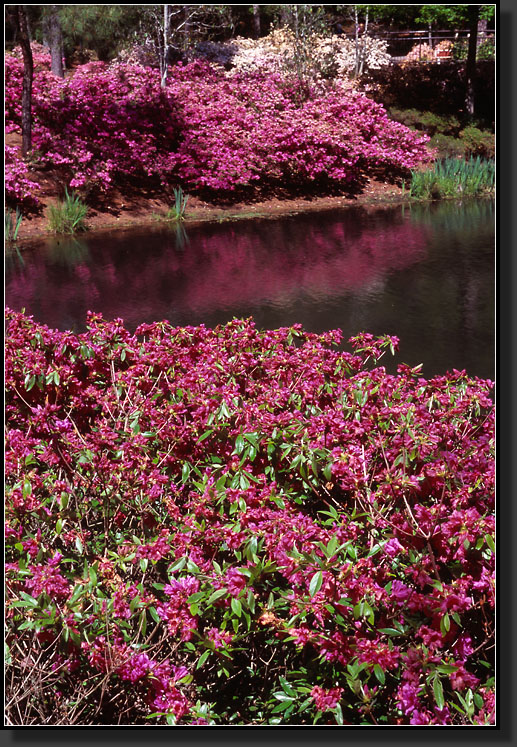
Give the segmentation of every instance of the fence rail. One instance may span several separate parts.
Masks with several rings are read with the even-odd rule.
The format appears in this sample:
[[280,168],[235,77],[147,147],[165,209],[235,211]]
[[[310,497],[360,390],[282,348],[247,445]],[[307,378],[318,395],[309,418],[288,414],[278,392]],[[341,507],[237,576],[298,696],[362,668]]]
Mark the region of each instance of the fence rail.
[[[369,38],[387,41],[387,52],[391,57],[392,63],[396,64],[402,62],[410,61],[418,63],[431,59],[437,62],[453,59],[453,46],[468,42],[470,35],[469,29],[446,30],[434,30],[392,31],[374,32],[366,34]],[[478,32],[477,48],[484,42],[494,38],[495,30],[488,29]],[[355,40],[355,34],[348,33],[344,35],[351,40]]]

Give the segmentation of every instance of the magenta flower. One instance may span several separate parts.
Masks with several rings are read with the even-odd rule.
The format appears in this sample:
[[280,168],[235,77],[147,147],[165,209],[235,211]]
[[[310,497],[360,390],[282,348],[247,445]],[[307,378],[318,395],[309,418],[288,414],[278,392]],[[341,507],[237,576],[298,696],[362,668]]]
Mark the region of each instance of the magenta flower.
[[317,709],[322,712],[336,708],[341,698],[343,692],[343,688],[337,687],[328,689],[324,689],[316,685],[311,691],[311,695],[315,703]]

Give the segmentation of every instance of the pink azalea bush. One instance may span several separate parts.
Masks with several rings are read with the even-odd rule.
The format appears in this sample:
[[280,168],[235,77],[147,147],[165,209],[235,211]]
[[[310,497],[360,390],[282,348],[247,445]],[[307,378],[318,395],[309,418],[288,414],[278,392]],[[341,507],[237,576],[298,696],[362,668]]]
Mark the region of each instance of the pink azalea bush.
[[[277,75],[256,73],[226,73],[218,67],[201,61],[171,67],[166,90],[161,89],[159,71],[135,64],[92,62],[81,66],[63,80],[53,75],[43,59],[35,68],[33,91],[33,160],[39,169],[51,169],[62,175],[64,183],[74,189],[106,191],[115,186],[145,182],[165,186],[180,183],[193,192],[202,190],[211,194],[271,188],[280,184],[288,190],[302,186],[352,188],[377,169],[405,171],[431,158],[426,146],[427,138],[389,119],[383,107],[358,93],[338,85],[327,91],[313,92],[302,100],[297,86]],[[9,132],[20,132],[22,63],[18,55],[6,54],[6,125]],[[17,200],[16,160],[8,164],[8,200]]]
[[5,145],[4,178],[5,192],[7,200],[10,204],[19,206],[28,210],[36,208],[40,202],[36,194],[40,186],[38,182],[34,181],[31,177],[29,172],[27,166],[21,158],[19,148],[7,144]]
[[29,316],[6,311],[6,547],[7,699],[12,724],[71,724],[272,725],[276,724],[485,725],[493,724],[494,488],[492,383],[456,370],[429,380],[402,363],[392,376],[378,363],[385,351],[397,348],[397,338],[362,334],[351,339],[352,352],[339,352],[340,333],[310,334],[299,326],[259,332],[250,318],[213,329],[202,327],[175,328],[164,322],[142,325],[131,335],[120,320],[110,322],[90,313],[86,333],[59,332],[35,323]]

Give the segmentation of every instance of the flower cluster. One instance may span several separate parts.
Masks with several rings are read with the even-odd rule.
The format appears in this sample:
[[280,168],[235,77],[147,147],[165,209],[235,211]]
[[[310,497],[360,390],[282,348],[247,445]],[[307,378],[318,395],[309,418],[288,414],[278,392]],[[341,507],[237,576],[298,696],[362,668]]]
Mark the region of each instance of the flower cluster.
[[[365,175],[384,170],[406,171],[431,158],[426,146],[428,138],[390,120],[384,108],[343,84],[300,94],[299,85],[272,73],[228,71],[198,60],[190,64],[171,66],[167,89],[161,89],[159,71],[136,64],[91,62],[81,66],[63,80],[55,76],[42,64],[35,71],[33,90],[33,160],[39,168],[53,168],[73,189],[108,191],[111,187],[146,182],[166,186],[181,183],[191,191],[234,192],[238,189],[268,189],[279,184],[287,188],[338,186],[343,189],[359,184]],[[9,131],[19,131],[21,123],[22,64],[18,56],[6,54],[6,124]],[[24,184],[18,155],[9,153],[7,196],[12,202],[22,198],[33,185]]]
[[39,661],[30,702],[24,701],[25,724],[38,724],[48,703],[55,704],[55,724],[146,724],[150,718],[169,725],[304,724],[466,725],[493,724],[494,542],[494,417],[490,383],[455,370],[428,380],[417,370],[400,363],[397,374],[388,374],[379,361],[399,340],[362,334],[350,340],[350,352],[339,351],[340,332],[306,333],[300,325],[261,332],[249,318],[217,327],[173,327],[166,322],[143,324],[131,335],[120,319],[110,322],[90,313],[85,333],[58,332],[8,309],[6,329],[6,607],[9,703],[24,697],[26,660]]
[[35,193],[39,190],[40,185],[31,179],[28,171],[27,166],[21,158],[20,149],[10,145],[6,144],[5,149],[4,179],[6,200],[10,206],[18,206],[29,210],[38,206],[39,200]]
[[[273,30],[267,35],[256,40],[248,38],[237,37],[228,42],[202,42],[196,46],[196,56],[240,72],[249,73],[259,72],[273,74],[286,74],[291,69],[296,47],[296,40],[293,32],[286,28]],[[314,81],[337,78],[345,79],[355,70],[358,52],[365,69],[378,69],[389,64],[391,59],[387,51],[387,41],[366,36],[360,38],[357,51],[355,41],[343,36],[332,36],[314,35],[310,40],[310,66],[309,71]]]
[[315,703],[317,709],[322,712],[327,710],[334,709],[338,704],[343,692],[343,688],[333,688],[325,690],[319,686],[315,686],[311,691],[311,695]]
[[433,47],[425,43],[417,43],[404,58],[403,65],[424,61],[427,62],[439,62],[444,59],[448,59],[452,57],[453,47],[453,43],[449,40],[443,40]]

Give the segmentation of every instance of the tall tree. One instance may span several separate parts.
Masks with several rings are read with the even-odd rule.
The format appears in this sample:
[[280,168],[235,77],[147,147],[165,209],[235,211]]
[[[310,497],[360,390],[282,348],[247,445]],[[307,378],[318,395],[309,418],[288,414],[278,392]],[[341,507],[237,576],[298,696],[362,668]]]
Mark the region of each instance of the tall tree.
[[169,40],[170,18],[170,5],[166,4],[163,7],[163,40],[162,53],[160,57],[161,88],[165,88],[166,87],[168,71],[169,57]]
[[52,4],[49,8],[47,21],[48,27],[48,39],[51,56],[51,71],[60,78],[64,78],[63,57],[63,37],[61,23],[59,15],[59,6]]
[[473,118],[475,109],[475,89],[476,67],[477,41],[478,26],[480,11],[480,5],[468,5],[469,38],[468,53],[467,57],[465,74],[466,80],[466,87],[465,106],[468,117]]
[[261,5],[256,4],[252,5],[253,20],[254,34],[257,39],[260,37],[261,29],[260,6]]
[[21,46],[24,66],[23,71],[22,96],[22,112],[21,116],[22,136],[22,157],[26,157],[32,147],[32,90],[34,66],[25,6],[21,5],[14,5],[13,18],[16,25],[18,38]]

